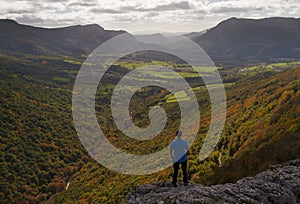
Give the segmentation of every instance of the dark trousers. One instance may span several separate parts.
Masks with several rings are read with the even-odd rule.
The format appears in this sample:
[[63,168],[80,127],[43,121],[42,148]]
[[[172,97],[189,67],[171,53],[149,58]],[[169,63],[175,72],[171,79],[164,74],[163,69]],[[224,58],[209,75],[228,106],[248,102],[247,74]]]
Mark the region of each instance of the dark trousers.
[[177,183],[177,179],[179,167],[180,163],[181,165],[181,166],[183,174],[183,182],[186,183],[188,182],[187,166],[187,160],[183,162],[177,162],[173,164],[174,173],[173,174],[173,179],[172,183],[175,184]]

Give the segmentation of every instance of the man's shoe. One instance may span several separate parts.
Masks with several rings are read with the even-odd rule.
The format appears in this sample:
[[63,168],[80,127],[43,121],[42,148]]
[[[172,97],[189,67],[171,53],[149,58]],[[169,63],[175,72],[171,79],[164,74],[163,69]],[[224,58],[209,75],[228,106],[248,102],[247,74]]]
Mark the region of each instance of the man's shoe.
[[188,182],[184,182],[184,186],[188,186]]
[[177,187],[179,186],[175,183],[176,184],[171,184],[174,186],[172,187]]

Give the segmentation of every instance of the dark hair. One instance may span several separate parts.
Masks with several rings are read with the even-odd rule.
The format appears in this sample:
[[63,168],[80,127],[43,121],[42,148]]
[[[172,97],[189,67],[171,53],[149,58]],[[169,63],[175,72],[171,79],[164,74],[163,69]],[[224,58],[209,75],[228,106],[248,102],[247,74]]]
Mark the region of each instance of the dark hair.
[[176,136],[181,136],[182,135],[182,131],[181,130],[177,130],[176,132]]

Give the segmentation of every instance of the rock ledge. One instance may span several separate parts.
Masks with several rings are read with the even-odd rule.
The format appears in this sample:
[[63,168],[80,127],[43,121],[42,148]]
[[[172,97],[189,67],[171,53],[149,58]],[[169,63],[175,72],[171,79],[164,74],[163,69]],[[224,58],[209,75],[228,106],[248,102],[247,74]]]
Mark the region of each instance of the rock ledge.
[[138,203],[174,204],[189,203],[262,203],[288,203],[290,204],[295,203],[300,203],[300,160],[295,160],[283,165],[270,166],[271,168],[263,172],[258,174],[254,177],[243,178],[235,183],[230,183],[208,187],[198,184],[190,183],[187,187],[179,183],[179,187],[173,188],[170,182],[163,182],[154,184],[150,184],[137,187],[131,192],[127,196],[125,203],[129,204]]

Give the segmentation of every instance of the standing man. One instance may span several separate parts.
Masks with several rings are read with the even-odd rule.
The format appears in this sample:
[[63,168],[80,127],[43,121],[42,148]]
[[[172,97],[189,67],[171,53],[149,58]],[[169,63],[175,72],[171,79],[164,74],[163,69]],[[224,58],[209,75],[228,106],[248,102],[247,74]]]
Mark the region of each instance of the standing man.
[[183,181],[185,186],[189,185],[188,184],[187,164],[187,163],[188,143],[185,140],[181,139],[182,133],[179,129],[176,133],[176,139],[174,140],[173,141],[170,146],[170,153],[173,160],[173,167],[174,171],[172,183],[174,187],[177,187],[177,178],[179,167],[180,164],[182,169],[183,175]]

